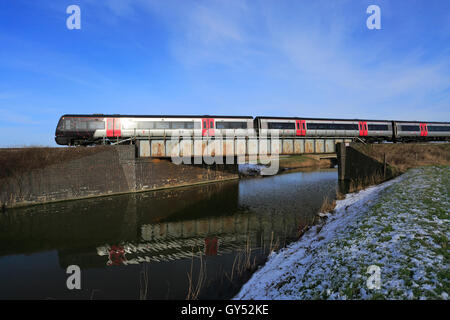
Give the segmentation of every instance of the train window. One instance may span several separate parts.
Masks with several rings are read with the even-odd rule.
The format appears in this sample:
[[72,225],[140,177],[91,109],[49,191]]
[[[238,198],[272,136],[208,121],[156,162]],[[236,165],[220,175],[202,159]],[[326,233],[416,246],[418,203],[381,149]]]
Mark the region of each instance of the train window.
[[141,121],[137,122],[130,122],[125,125],[124,128],[129,129],[135,129],[133,128],[142,129],[147,129],[145,130],[152,129],[199,129],[201,124],[199,122],[189,121],[176,121],[172,122],[168,121]]
[[375,131],[388,131],[389,129],[388,130],[388,125],[376,124],[368,124],[368,130]]
[[429,132],[450,132],[450,126],[442,126],[432,125],[428,125],[427,127]]
[[245,122],[216,122],[216,129],[247,129],[247,123]]
[[66,129],[70,129],[71,127],[71,120],[65,120],[64,128]]
[[201,122],[193,122],[193,126],[195,126],[192,128],[197,129],[201,129]]
[[192,121],[186,121],[184,122],[171,122],[171,129],[189,129],[200,128],[200,124]]
[[201,123],[199,122],[185,122],[185,129],[201,129]]
[[401,131],[421,131],[419,125],[401,125],[400,127]]
[[357,124],[339,123],[307,123],[307,128],[310,130],[358,130],[358,126]]
[[155,129],[169,129],[170,127],[170,122],[167,122],[161,121],[159,122],[155,122]]
[[82,130],[86,130],[87,128],[87,122],[83,121],[79,121],[76,123],[76,127],[79,131],[80,129]]
[[171,122],[171,129],[184,129],[185,127],[185,123],[183,122]]
[[88,128],[92,130],[103,129],[105,129],[105,123],[102,121],[89,121],[88,124]]
[[340,123],[342,124],[330,124],[332,125],[332,129],[339,130],[358,130],[358,125],[356,124]]
[[154,127],[154,122],[150,121],[140,121],[136,123],[137,127],[137,129],[153,129]]
[[291,130],[295,130],[295,124],[294,122],[290,123],[286,122],[269,122],[268,125],[268,129],[278,129]]
[[137,129],[137,123],[133,121],[127,120],[129,121],[122,122],[122,125],[123,129]]
[[312,129],[315,130],[320,129],[324,130],[328,129],[328,124],[324,123],[308,123],[307,125],[308,129]]

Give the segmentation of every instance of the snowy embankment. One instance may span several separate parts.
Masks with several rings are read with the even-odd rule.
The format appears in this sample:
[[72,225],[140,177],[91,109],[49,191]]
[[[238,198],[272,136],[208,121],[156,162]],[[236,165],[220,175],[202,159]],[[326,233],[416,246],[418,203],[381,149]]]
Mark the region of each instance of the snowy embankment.
[[261,174],[261,170],[266,167],[266,166],[259,164],[240,164],[239,167],[239,172],[241,175],[252,176],[260,175]]
[[[449,290],[449,256],[448,239],[450,232],[450,167],[427,167],[412,170],[395,179],[348,196],[343,200],[337,201],[337,205],[333,214],[328,214],[325,224],[315,226],[308,230],[299,241],[276,253],[272,253],[264,267],[258,270],[242,288],[235,299],[431,299],[447,299]],[[378,282],[373,282],[373,271],[374,265],[379,271]]]

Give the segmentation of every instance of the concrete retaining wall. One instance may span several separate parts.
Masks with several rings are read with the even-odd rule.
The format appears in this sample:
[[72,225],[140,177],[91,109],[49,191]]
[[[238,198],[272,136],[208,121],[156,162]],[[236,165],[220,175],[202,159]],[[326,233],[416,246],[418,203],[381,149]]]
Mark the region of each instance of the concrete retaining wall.
[[431,165],[439,165],[450,166],[450,143],[402,143],[395,144],[391,143],[379,144],[372,144],[352,143],[347,146],[340,144],[337,147],[339,174],[339,180],[344,181],[362,181],[373,180],[374,176],[378,180],[386,180],[396,176],[412,168]]
[[51,165],[41,169],[36,169],[24,173],[19,176],[7,178],[0,181],[0,206],[5,207],[10,207],[50,202],[125,193],[151,190],[233,179],[238,179],[238,165],[217,165],[213,166],[201,165],[176,165],[168,159],[161,160],[157,159],[139,159],[135,157],[135,146],[131,145],[109,147],[103,151],[84,157]]
[[339,144],[337,149],[338,165],[338,172],[339,180],[359,180],[361,181],[369,179],[373,177],[378,177],[384,179],[389,179],[398,174],[398,171],[386,162],[381,162],[363,153],[359,148],[358,144],[351,144],[347,146]]
[[340,188],[343,193],[353,192],[370,185],[377,184],[390,179],[402,173],[395,167],[386,162],[386,157],[382,162],[364,153],[361,145],[359,144],[353,143],[348,146],[344,144],[337,144],[338,176]]

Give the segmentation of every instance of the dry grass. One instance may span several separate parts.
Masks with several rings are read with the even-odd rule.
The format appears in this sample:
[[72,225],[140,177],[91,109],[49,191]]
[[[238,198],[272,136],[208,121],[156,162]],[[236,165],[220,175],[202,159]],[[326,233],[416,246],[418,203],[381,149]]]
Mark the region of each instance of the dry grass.
[[351,193],[358,192],[370,186],[379,184],[385,181],[386,181],[386,179],[383,174],[379,173],[371,176],[355,180],[351,180],[348,187],[347,193]]
[[325,213],[332,212],[334,209],[336,205],[336,201],[335,199],[331,200],[327,197],[325,197],[321,206],[319,210],[320,213]]
[[193,274],[194,256],[194,252],[192,252],[192,256],[190,272],[187,274],[188,278],[188,292],[186,298],[186,300],[197,300],[200,293],[202,287],[205,282],[207,273],[206,272],[206,263],[203,259],[202,254],[202,252],[199,252],[199,256],[200,268],[198,275],[197,280],[194,284]]
[[296,168],[319,167],[320,163],[320,161],[313,158],[302,155],[301,156],[295,155],[296,156],[280,157],[279,162],[280,167],[292,169]]
[[336,200],[342,200],[346,198],[346,194],[342,192],[341,191],[339,187],[337,187],[336,190]]
[[329,199],[326,195],[324,198],[321,206],[317,212],[312,218],[312,220],[308,221],[306,221],[302,219],[298,222],[297,231],[297,238],[301,238],[305,232],[309,230],[311,226],[323,223],[324,219],[327,217],[323,217],[319,214],[322,213],[332,213],[334,210],[336,206],[336,199]]
[[41,169],[54,164],[72,160],[86,156],[88,156],[101,151],[105,151],[108,146],[84,147],[58,148],[31,146],[30,147],[16,148],[6,148],[0,149],[0,179],[19,176],[26,172],[37,169]]
[[383,163],[385,154],[386,156],[386,161],[389,165],[394,166],[403,172],[411,168],[422,166],[437,165],[450,165],[450,143],[404,143],[400,144],[383,144],[361,145],[357,149],[369,156],[370,156]]
[[[310,224],[306,222],[302,219],[301,219],[298,224],[297,229],[297,237],[299,238],[310,228]],[[314,223],[315,217],[314,218],[312,223]]]
[[290,156],[282,156],[279,160],[279,164],[280,168],[285,169],[292,169],[313,168],[331,168],[331,159],[321,159],[312,155],[292,155]]

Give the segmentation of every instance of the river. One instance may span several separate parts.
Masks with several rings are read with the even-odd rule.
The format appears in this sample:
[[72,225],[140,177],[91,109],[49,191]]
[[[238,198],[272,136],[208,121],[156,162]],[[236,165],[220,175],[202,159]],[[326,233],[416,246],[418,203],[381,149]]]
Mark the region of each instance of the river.
[[[323,169],[311,172],[292,172],[269,177],[246,178],[240,180],[159,191],[63,202],[8,210],[0,214],[0,299],[228,299],[233,297],[258,264],[262,263],[270,251],[284,246],[298,237],[298,230],[311,223],[325,197],[334,198],[337,185],[337,169]],[[79,266],[81,273],[81,289],[68,290],[66,282],[70,275],[65,271],[69,265]]]

